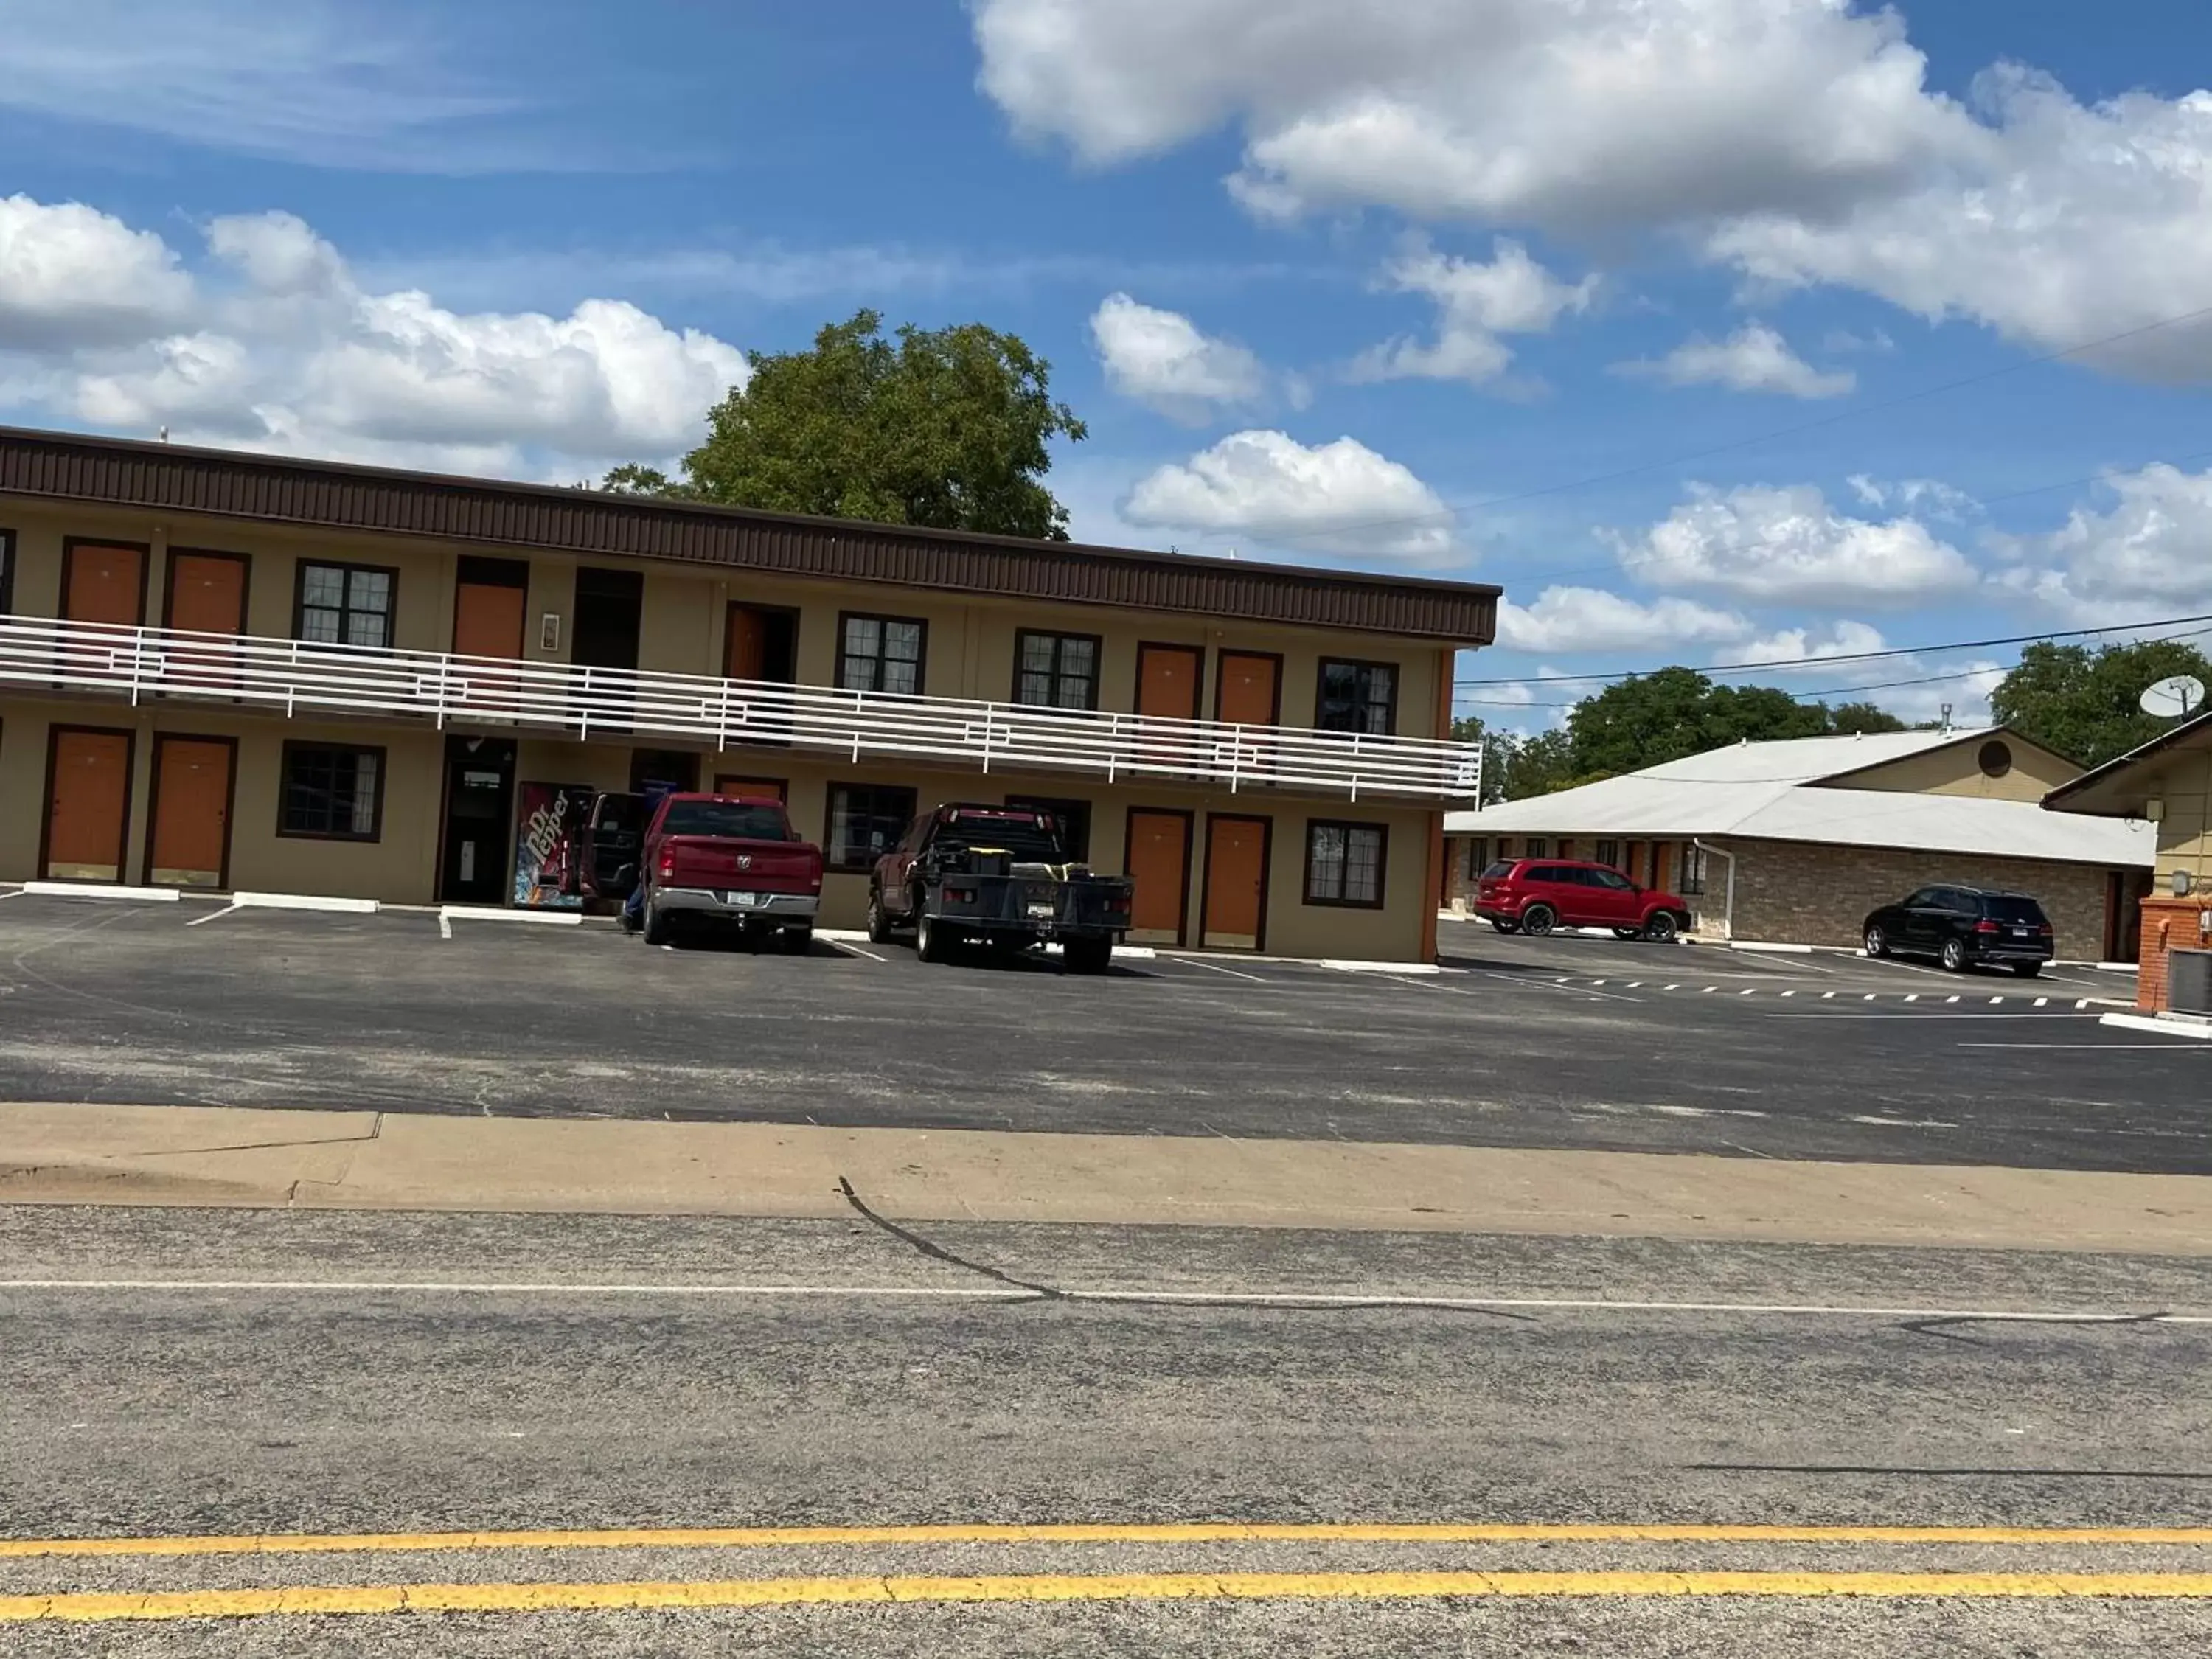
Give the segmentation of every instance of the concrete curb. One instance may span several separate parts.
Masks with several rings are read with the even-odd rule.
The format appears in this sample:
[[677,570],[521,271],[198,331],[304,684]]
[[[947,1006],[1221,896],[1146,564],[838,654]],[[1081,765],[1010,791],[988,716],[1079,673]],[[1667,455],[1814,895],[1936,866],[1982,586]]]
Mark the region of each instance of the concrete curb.
[[447,922],[462,920],[505,921],[568,926],[580,925],[584,919],[581,910],[561,910],[444,905],[438,911],[440,921]]
[[259,908],[301,911],[319,911],[349,914],[374,914],[380,909],[380,902],[373,899],[349,898],[322,896],[239,891],[231,896],[230,904],[236,908]]
[[117,899],[164,902],[178,901],[182,896],[182,890],[172,888],[143,887],[115,884],[82,884],[57,881],[33,881],[22,884],[20,890],[27,894],[106,899]]
[[1259,1140],[970,1130],[836,1129],[796,1124],[448,1116],[429,1114],[0,1103],[0,1202],[492,1212],[852,1217],[840,1183],[847,1179],[878,1214],[905,1219],[1732,1239],[2212,1255],[2212,1177],[1949,1166],[1776,1161],[1705,1156],[1304,1140]]
[[2140,1014],[2113,1012],[2101,1015],[2100,1025],[2188,1040],[2212,1040],[2212,1024],[2200,1026],[2180,1021]]

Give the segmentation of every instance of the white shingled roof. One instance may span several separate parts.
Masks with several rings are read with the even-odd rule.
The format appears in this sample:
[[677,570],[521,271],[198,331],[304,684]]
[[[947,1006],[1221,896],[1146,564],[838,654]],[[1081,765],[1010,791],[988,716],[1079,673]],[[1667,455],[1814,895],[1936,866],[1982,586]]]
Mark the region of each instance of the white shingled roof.
[[2154,864],[2155,830],[2148,823],[2046,811],[2038,803],[1821,785],[1822,781],[1983,735],[1956,731],[1821,738],[1740,744],[1549,795],[1447,815],[1447,832],[1474,836],[1522,834],[1647,839],[1730,836],[2142,867]]

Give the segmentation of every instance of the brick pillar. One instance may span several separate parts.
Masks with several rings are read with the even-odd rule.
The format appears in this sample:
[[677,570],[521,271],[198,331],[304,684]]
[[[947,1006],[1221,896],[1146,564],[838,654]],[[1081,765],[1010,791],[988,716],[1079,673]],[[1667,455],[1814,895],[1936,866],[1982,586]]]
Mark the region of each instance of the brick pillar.
[[2212,937],[2201,931],[2200,917],[2212,908],[2212,902],[2198,896],[2181,897],[2154,894],[2141,902],[2142,926],[2137,1006],[2142,1012],[2162,1012],[2167,1006],[2167,951],[2171,949],[2212,948]]

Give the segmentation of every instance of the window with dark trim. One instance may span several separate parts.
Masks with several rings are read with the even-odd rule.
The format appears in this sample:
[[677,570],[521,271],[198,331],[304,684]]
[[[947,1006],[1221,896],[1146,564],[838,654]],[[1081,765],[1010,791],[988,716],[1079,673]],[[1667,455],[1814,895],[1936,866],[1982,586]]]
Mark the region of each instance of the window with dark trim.
[[1317,820],[1309,822],[1304,893],[1307,904],[1380,908],[1383,903],[1387,828],[1382,825]]
[[1397,684],[1395,664],[1323,659],[1319,666],[1318,701],[1315,724],[1317,729],[1387,736],[1395,731]]
[[858,872],[868,871],[878,857],[897,846],[917,812],[917,792],[908,787],[833,784],[828,791],[828,819],[824,838],[825,865],[831,869]]
[[393,643],[392,621],[398,572],[392,568],[301,561],[296,590],[295,636],[302,641],[387,648]]
[[1693,842],[1682,843],[1679,878],[1680,893],[1686,896],[1702,896],[1705,891],[1706,852]]
[[283,750],[279,836],[374,842],[380,838],[386,751],[382,749],[286,742]]
[[1098,635],[1020,630],[1017,635],[1014,700],[1018,704],[1081,710],[1096,710],[1098,698],[1098,668],[1102,641]]
[[0,529],[0,614],[9,614],[12,607],[12,587],[15,573],[15,538],[14,531]]
[[1524,849],[1525,856],[1534,858],[1546,857],[1549,852],[1545,837],[1532,836],[1526,839]]
[[1479,837],[1469,840],[1468,846],[1467,866],[1467,879],[1471,882],[1478,879],[1489,863],[1487,838]]
[[836,683],[839,689],[865,692],[921,695],[927,623],[921,619],[848,613],[841,616]]
[[1619,841],[1600,839],[1594,843],[1593,858],[1595,862],[1618,869],[1620,864]]

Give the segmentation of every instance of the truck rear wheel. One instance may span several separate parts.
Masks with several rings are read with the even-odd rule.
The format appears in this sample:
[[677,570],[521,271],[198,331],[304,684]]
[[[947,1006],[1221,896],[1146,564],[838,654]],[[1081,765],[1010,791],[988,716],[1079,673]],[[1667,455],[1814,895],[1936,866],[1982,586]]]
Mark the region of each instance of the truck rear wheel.
[[866,914],[866,934],[872,943],[887,943],[891,931],[889,917],[884,908],[880,888],[871,890]]
[[1095,975],[1105,973],[1110,965],[1113,940],[1108,938],[1069,939],[1063,945],[1063,962],[1067,971],[1088,975]]
[[945,962],[950,954],[951,940],[945,931],[924,912],[919,915],[916,924],[916,951],[921,961],[933,963]]
[[646,945],[658,946],[668,944],[670,939],[670,919],[656,902],[648,897],[643,908],[642,937]]

